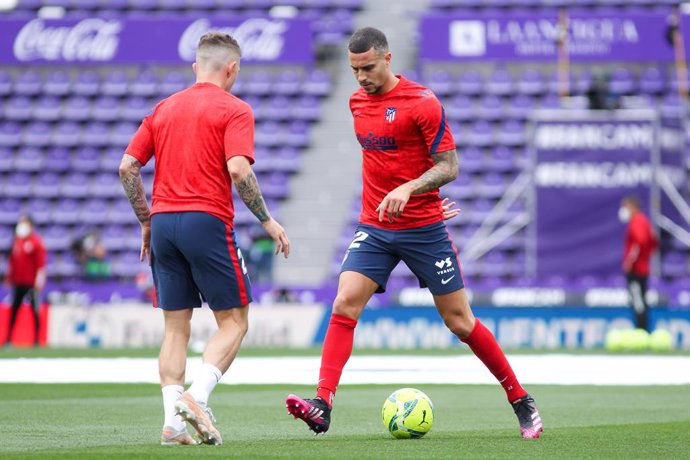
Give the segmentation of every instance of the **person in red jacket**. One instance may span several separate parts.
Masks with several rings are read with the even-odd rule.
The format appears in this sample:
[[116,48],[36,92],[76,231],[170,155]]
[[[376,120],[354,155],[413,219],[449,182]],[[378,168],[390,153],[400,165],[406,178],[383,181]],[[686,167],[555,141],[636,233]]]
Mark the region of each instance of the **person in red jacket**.
[[648,317],[648,305],[646,299],[646,295],[650,270],[650,260],[658,246],[658,240],[650,222],[646,215],[642,212],[639,199],[633,195],[623,199],[619,211],[620,220],[628,223],[625,236],[623,262],[622,267],[627,280],[627,285],[635,318],[636,327],[645,330],[649,330]]
[[8,345],[11,339],[18,311],[25,297],[28,297],[33,308],[35,330],[34,341],[37,346],[39,342],[39,294],[45,285],[46,277],[46,250],[42,239],[34,230],[34,224],[30,216],[24,215],[19,218],[15,228],[15,237],[10,255],[7,276],[5,282],[6,286],[12,285],[12,306],[9,326],[5,344]]

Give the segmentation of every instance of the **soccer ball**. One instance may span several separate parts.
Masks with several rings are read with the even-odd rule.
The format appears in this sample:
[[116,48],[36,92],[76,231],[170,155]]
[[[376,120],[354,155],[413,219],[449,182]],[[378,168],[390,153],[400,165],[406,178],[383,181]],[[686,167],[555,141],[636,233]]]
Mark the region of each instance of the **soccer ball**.
[[400,439],[415,438],[419,438],[423,436],[431,429],[433,422],[433,404],[426,394],[416,389],[410,388],[403,388],[392,393],[385,401],[382,410],[382,418],[384,426],[388,429],[392,436]]

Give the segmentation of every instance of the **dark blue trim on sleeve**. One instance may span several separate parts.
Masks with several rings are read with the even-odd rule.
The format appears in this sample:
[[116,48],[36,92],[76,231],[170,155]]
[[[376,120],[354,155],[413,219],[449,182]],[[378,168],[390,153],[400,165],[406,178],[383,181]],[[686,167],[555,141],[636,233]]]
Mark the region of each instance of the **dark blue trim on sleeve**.
[[430,155],[435,154],[438,147],[445,133],[446,125],[445,111],[442,105],[442,115],[439,129],[435,137],[430,150]]

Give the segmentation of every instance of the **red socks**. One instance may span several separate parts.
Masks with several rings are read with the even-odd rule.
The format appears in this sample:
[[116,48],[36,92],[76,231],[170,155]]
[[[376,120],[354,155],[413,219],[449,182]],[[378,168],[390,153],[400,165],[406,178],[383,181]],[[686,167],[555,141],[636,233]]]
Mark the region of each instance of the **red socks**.
[[330,320],[329,326],[324,341],[318,387],[316,396],[327,402],[330,407],[335,393],[344,367],[352,353],[354,337],[354,331],[358,321],[338,314],[332,314]]
[[461,341],[467,344],[474,353],[492,373],[503,387],[510,403],[520,398],[524,397],[527,393],[520,385],[512,369],[498,343],[490,331],[477,319],[475,319],[475,325],[472,331],[468,337],[464,339],[460,338]]

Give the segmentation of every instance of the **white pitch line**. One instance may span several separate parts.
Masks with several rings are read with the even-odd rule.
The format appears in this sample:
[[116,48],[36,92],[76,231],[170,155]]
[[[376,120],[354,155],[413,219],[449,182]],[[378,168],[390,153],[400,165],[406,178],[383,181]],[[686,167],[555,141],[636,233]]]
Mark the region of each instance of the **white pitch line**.
[[[690,356],[615,356],[551,354],[547,355],[516,355],[508,358],[522,384],[595,385],[690,385]],[[22,358],[18,359],[0,359],[0,383],[158,383],[157,359],[153,358]],[[475,356],[445,356],[441,357],[419,356],[354,356],[349,361],[342,377],[342,384],[386,384],[395,383],[424,384],[443,383],[466,384],[493,384],[496,380]],[[320,357],[269,357],[253,358],[239,357],[221,381],[226,384],[314,384],[318,380]],[[186,374],[191,376],[200,364],[200,358],[190,358]]]

